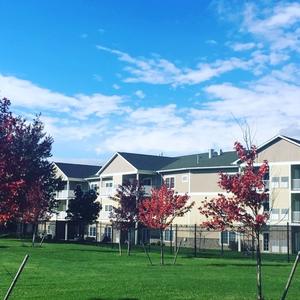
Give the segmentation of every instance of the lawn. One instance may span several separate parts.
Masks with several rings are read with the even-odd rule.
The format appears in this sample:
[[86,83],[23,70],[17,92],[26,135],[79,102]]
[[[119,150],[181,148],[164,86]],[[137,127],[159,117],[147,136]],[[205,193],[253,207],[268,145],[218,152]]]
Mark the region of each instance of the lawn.
[[[2,299],[10,282],[25,254],[29,254],[30,258],[10,299],[108,299],[209,299],[256,299],[255,280],[255,262],[250,258],[211,257],[207,254],[203,257],[195,258],[182,254],[178,258],[177,265],[171,265],[172,258],[167,252],[165,266],[159,266],[159,254],[152,252],[151,256],[155,265],[150,267],[143,251],[135,250],[130,257],[118,255],[117,249],[92,245],[64,244],[45,243],[42,248],[31,248],[29,243],[25,246],[18,240],[0,239],[0,298]],[[263,269],[265,299],[279,299],[282,292],[292,265],[283,261],[282,257],[270,256],[265,259]],[[296,273],[287,299],[300,299],[300,267]]]

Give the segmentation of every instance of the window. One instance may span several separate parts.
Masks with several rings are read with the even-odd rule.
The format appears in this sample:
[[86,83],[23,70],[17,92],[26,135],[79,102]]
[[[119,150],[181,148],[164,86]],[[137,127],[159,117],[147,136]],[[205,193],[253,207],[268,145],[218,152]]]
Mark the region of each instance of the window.
[[274,188],[278,188],[279,187],[280,177],[272,177],[272,187]]
[[173,240],[173,230],[170,230],[168,229],[164,231],[164,237],[165,241],[169,241]]
[[58,202],[57,211],[62,212],[62,211],[66,211],[66,200],[59,200]]
[[113,182],[111,181],[106,181],[105,183],[105,187],[108,188],[113,187]]
[[96,183],[91,183],[90,185],[90,189],[97,191],[98,187],[98,184]]
[[281,177],[280,186],[282,188],[288,188],[289,186],[289,177],[287,176],[283,176],[285,177]]
[[220,244],[229,245],[230,242],[235,242],[236,240],[236,233],[231,231],[224,231],[220,233]]
[[184,175],[182,175],[182,182],[188,182],[188,175],[186,174]]
[[112,211],[113,207],[112,205],[105,205],[105,211],[111,212]]
[[263,233],[263,251],[269,251],[269,233]]
[[268,194],[268,199],[267,199],[262,203],[264,211],[265,212],[269,212],[270,208],[269,201],[269,196]]
[[142,181],[142,185],[144,185],[151,186],[152,184],[152,179],[150,178],[144,178]]
[[168,177],[165,179],[165,183],[168,188],[174,188],[175,184],[175,177]]
[[91,237],[96,237],[96,226],[94,225],[90,225],[89,227],[88,236]]
[[280,211],[279,209],[272,209],[271,214],[271,215],[270,219],[273,220],[278,220],[279,219],[279,215]]
[[105,233],[104,231],[105,236],[107,236],[110,240],[112,237],[112,227],[111,226],[107,226],[106,228],[105,226]]

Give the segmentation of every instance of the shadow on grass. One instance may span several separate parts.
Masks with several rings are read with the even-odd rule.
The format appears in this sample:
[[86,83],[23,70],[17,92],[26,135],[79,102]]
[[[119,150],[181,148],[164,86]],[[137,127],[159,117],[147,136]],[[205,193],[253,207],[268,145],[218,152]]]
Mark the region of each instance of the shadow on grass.
[[[235,266],[247,267],[251,267],[256,268],[256,264],[254,263],[221,263],[217,263],[215,264],[203,264],[202,266],[222,267]],[[286,265],[282,264],[272,264],[264,263],[263,262],[262,267],[286,267]]]
[[[88,300],[111,300],[108,298],[104,298],[95,297],[91,298],[88,298]],[[116,300],[140,300],[137,298],[119,298]]]
[[101,253],[99,252],[112,253],[118,253],[118,251],[117,250],[109,249],[111,250],[107,249],[98,248],[96,249],[67,249],[70,251],[88,252],[96,252]]

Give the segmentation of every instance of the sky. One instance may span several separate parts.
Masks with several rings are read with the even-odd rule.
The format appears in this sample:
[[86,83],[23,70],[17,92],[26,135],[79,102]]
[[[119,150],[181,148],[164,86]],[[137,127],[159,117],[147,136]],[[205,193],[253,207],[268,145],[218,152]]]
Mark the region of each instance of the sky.
[[245,124],[251,129],[254,142],[257,146],[279,133],[300,139],[300,60],[300,2],[290,1],[206,1],[154,0],[150,1],[128,0],[109,0],[35,1],[0,0],[0,98],[6,97],[11,100],[14,113],[21,115],[30,121],[39,112],[45,125],[45,131],[54,138],[53,159],[57,161],[102,164],[117,151],[121,151],[171,156],[205,152],[210,148],[232,150],[235,140],[242,141]]

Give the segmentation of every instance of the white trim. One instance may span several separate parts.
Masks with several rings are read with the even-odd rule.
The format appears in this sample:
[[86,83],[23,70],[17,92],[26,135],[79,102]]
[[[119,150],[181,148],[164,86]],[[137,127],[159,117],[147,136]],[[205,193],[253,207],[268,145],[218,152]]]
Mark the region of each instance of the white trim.
[[238,166],[215,166],[211,167],[190,167],[174,169],[159,170],[157,171],[158,173],[171,172],[175,171],[190,170],[205,169],[203,170],[208,169],[212,169],[229,168],[238,168]]
[[[138,169],[135,167],[127,160],[118,152],[116,152],[105,165],[101,167],[101,169],[95,174],[101,176],[101,174],[115,158],[118,156],[122,158],[124,160],[131,166],[135,169],[135,172],[138,172]],[[134,171],[129,173],[128,174],[135,174]],[[119,173],[121,174],[125,174],[127,173]]]
[[118,152],[116,153],[126,162],[135,169],[136,172],[138,172],[138,169],[134,166],[127,160]]
[[[54,162],[53,162],[55,165],[57,169],[59,169],[62,174],[67,178],[68,178],[68,176],[66,176],[66,174],[60,169],[62,168],[59,168],[57,164]],[[67,180],[68,180],[69,179],[67,179]]]
[[[258,154],[259,150],[267,145],[278,138],[280,138],[297,146],[300,147],[300,144],[296,142],[289,139],[289,138],[279,134],[277,135],[276,135],[267,141],[262,144],[258,147],[256,148]],[[234,160],[233,164],[236,164],[241,160],[239,159],[235,161]]]
[[191,194],[191,173],[189,169],[188,177],[189,175],[189,179],[187,180],[189,180],[188,185],[188,193]]
[[104,164],[96,174],[96,175],[100,175],[102,172],[111,162],[117,155],[118,154],[117,152]]
[[117,173],[107,173],[103,175],[100,175],[100,178],[111,177],[115,176],[116,175],[134,175],[138,173],[139,172],[119,172]]
[[[172,175],[167,175],[163,177],[163,181],[165,184],[166,179],[169,178],[174,178],[174,187],[170,189],[175,189],[176,187],[176,176]],[[170,182],[171,184],[171,179]]]

